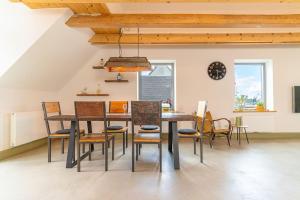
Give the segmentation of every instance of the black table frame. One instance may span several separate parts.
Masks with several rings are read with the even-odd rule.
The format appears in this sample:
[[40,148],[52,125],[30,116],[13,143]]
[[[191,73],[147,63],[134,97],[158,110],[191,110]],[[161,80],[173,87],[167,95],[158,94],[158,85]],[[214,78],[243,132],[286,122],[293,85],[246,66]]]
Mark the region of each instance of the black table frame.
[[[179,150],[177,130],[177,121],[194,121],[193,115],[184,114],[180,113],[173,113],[167,114],[163,113],[162,117],[162,121],[168,121],[168,150],[173,156],[174,165],[174,169],[180,169]],[[74,115],[58,115],[54,116],[50,116],[45,120],[54,121],[71,121],[71,128],[67,155],[66,168],[72,168],[77,165],[77,160],[75,160],[75,148],[76,128],[77,124]],[[113,121],[131,121],[131,118],[130,114],[107,114],[108,120]],[[88,129],[91,129],[91,122],[87,118]],[[81,160],[87,157],[89,152],[88,152],[81,156]]]

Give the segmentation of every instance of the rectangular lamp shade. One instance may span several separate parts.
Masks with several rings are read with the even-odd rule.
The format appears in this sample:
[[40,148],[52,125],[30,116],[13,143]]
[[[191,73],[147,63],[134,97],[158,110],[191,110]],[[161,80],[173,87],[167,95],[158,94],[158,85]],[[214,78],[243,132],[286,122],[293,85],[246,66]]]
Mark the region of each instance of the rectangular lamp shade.
[[105,63],[104,67],[110,72],[132,72],[147,71],[151,71],[151,65],[147,58],[145,57],[112,57]]

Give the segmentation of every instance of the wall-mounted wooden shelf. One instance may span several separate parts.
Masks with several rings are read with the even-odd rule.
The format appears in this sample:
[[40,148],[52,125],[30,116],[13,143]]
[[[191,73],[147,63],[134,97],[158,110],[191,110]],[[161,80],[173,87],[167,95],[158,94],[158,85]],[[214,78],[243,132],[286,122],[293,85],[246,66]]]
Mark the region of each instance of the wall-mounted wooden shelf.
[[119,83],[126,82],[130,82],[127,80],[105,80],[105,82],[121,82]]
[[77,96],[109,96],[109,94],[94,94],[89,93],[85,94],[77,94]]
[[93,66],[93,69],[106,69],[102,66]]

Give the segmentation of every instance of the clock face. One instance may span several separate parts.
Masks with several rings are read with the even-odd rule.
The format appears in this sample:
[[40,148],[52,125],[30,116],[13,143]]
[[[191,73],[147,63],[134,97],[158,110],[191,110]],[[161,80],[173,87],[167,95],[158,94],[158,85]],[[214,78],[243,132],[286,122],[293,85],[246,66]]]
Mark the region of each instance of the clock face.
[[210,64],[208,68],[208,74],[210,77],[211,78],[215,80],[220,80],[224,78],[226,74],[226,68],[224,64],[220,62],[214,62]]

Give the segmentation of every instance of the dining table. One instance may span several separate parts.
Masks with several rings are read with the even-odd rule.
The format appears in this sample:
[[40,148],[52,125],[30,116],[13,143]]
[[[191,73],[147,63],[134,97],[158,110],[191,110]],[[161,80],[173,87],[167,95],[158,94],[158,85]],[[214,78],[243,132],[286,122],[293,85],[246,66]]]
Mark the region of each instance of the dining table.
[[[178,140],[177,129],[177,125],[179,121],[194,121],[194,115],[180,112],[162,112],[162,121],[168,122],[168,150],[173,158],[174,168],[176,170],[180,169],[179,149]],[[67,157],[66,164],[66,168],[73,168],[77,164],[77,160],[75,160],[75,143],[76,133],[77,121],[75,115],[54,115],[46,118],[45,120],[54,121],[67,121],[71,122],[70,135],[68,147]],[[131,121],[131,113],[106,113],[106,117],[108,121]],[[100,121],[104,118],[90,117],[85,117],[84,121],[87,121],[88,132],[92,132],[91,121]],[[80,159],[84,159],[88,154],[88,152],[82,155]]]

